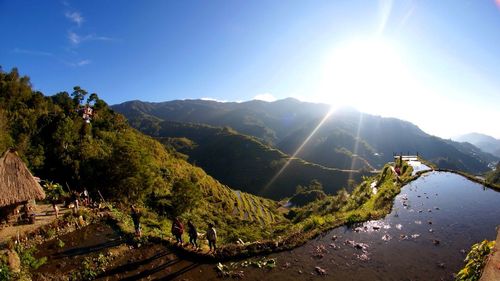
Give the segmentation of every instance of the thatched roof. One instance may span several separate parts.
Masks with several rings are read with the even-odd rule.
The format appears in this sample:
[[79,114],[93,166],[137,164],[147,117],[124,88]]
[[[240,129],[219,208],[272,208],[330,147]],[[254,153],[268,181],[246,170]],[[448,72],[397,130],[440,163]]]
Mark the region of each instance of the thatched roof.
[[45,198],[45,193],[40,185],[34,178],[22,160],[15,151],[9,150],[4,153],[0,159],[0,207],[2,207],[35,199],[40,200]]

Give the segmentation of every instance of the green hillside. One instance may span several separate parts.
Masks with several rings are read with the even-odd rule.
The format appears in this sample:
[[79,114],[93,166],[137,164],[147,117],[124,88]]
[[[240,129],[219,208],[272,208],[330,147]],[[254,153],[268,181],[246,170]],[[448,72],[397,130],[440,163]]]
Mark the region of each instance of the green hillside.
[[[146,222],[146,226],[155,226],[168,234],[170,219],[174,216],[180,216],[185,219],[191,219],[202,229],[206,228],[208,222],[212,222],[216,224],[224,241],[267,238],[272,235],[275,226],[288,223],[277,211],[278,203],[242,192],[236,192],[209,176],[200,168],[191,165],[176,153],[168,152],[162,144],[130,127],[123,116],[115,113],[95,94],[88,95],[82,88],[76,86],[71,94],[64,92],[51,96],[45,96],[39,92],[33,91],[28,77],[19,75],[15,68],[10,72],[0,71],[0,150],[4,151],[10,147],[14,147],[35,175],[81,191],[85,187],[95,196],[99,190],[106,199],[123,206],[127,212],[127,207],[133,202],[160,216],[153,221]],[[92,120],[88,123],[82,118],[81,109],[87,105],[92,106],[94,110]]]
[[201,167],[208,173],[229,186],[254,194],[274,199],[280,199],[291,196],[295,193],[296,185],[306,185],[315,179],[321,182],[326,193],[333,194],[343,187],[352,187],[356,182],[360,182],[361,176],[370,174],[368,169],[363,172],[338,170],[307,162],[298,158],[294,158],[264,144],[254,137],[240,134],[229,128],[221,128],[202,125],[172,122],[162,122],[149,129],[145,127],[140,128],[146,133],[157,136],[162,143],[173,146],[177,150],[189,156],[189,161]]
[[488,183],[495,184],[495,185],[500,186],[500,162],[498,162],[494,171],[489,172],[486,176],[486,180]]

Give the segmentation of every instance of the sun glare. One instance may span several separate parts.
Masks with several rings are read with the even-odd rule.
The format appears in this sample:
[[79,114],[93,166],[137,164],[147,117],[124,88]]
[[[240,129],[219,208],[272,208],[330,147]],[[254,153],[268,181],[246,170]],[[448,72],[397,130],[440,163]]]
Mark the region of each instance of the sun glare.
[[343,44],[334,49],[330,55],[325,59],[321,79],[317,93],[319,101],[328,103],[335,107],[342,106],[353,106],[364,111],[370,111],[376,106],[378,112],[385,111],[389,100],[396,99],[402,94],[403,90],[407,90],[412,83],[411,78],[396,48],[384,40],[358,40]]

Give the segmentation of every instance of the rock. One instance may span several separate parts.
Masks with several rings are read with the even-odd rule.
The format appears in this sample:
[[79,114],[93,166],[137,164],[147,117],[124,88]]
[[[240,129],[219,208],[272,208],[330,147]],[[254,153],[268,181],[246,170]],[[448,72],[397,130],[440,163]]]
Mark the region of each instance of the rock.
[[429,229],[430,234],[431,233],[435,231],[431,228],[432,229]]
[[373,226],[372,228],[375,230],[378,230],[382,227],[378,226]]
[[435,210],[440,210],[440,208],[439,207],[435,207]]
[[360,255],[357,255],[357,258],[362,261],[366,261],[370,260],[370,259],[366,253],[364,253]]
[[338,237],[336,236],[338,235],[333,235],[332,238],[333,241],[336,241]]
[[441,263],[443,262],[439,263],[436,265],[440,268],[444,269],[446,267],[445,263]]
[[382,240],[387,241],[391,240],[392,238],[390,235],[386,234],[383,236],[382,235]]
[[433,239],[432,241],[434,245],[439,245],[440,244],[440,240],[436,239]]
[[428,221],[428,224],[431,225],[432,225],[432,221]]
[[318,275],[325,275],[327,274],[326,270],[318,266],[316,266],[315,269]]
[[303,273],[302,270],[298,270],[298,273],[301,274]]

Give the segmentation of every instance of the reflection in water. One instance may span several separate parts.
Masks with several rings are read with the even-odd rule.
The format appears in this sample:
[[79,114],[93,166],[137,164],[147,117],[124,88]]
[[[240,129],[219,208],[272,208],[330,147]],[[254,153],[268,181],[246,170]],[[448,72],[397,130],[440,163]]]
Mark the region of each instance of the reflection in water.
[[[278,267],[272,270],[245,269],[245,280],[406,280],[453,280],[453,275],[461,266],[466,253],[472,244],[485,239],[494,239],[496,226],[500,224],[500,193],[487,189],[456,174],[441,172],[431,172],[404,187],[401,194],[396,197],[392,212],[382,220],[368,222],[350,227],[339,227],[294,250],[270,255],[278,259]],[[197,270],[189,272],[179,277],[194,280],[217,280],[213,265],[203,265]],[[318,275],[314,268],[318,266],[326,271],[327,277]],[[321,248],[321,255],[314,254]]]

